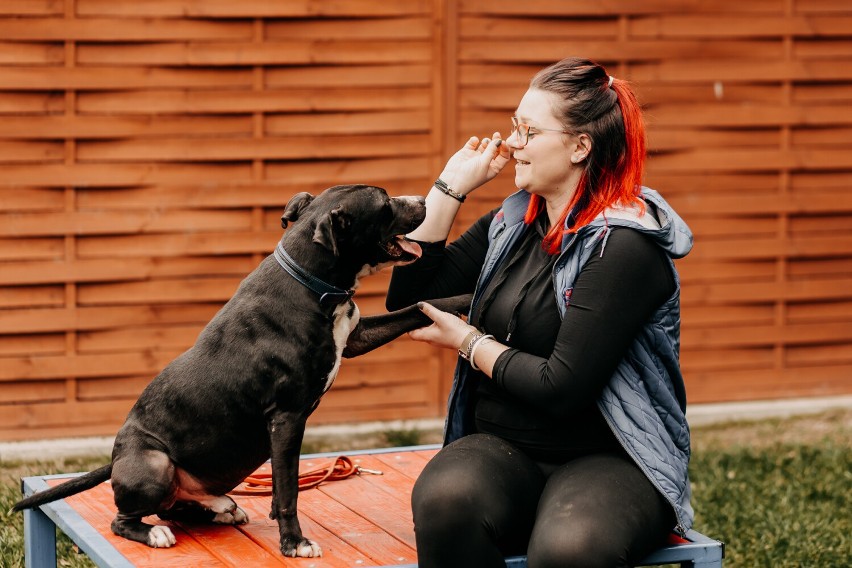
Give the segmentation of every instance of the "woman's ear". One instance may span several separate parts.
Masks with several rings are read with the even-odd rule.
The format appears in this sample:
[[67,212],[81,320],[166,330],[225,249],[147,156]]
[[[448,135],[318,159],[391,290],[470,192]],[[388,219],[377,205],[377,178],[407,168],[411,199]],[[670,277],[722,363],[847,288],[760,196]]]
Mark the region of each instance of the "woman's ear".
[[571,148],[571,152],[570,159],[572,163],[577,164],[587,159],[592,148],[592,142],[590,137],[586,133],[582,133],[575,136],[570,148]]

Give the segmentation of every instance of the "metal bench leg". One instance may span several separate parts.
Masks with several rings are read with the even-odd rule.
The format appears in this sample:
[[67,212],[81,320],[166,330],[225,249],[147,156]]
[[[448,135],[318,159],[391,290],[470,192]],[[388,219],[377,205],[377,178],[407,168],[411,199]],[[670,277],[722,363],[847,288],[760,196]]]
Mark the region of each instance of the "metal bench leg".
[[24,510],[24,541],[25,563],[26,568],[56,568],[56,528],[53,522],[38,508]]

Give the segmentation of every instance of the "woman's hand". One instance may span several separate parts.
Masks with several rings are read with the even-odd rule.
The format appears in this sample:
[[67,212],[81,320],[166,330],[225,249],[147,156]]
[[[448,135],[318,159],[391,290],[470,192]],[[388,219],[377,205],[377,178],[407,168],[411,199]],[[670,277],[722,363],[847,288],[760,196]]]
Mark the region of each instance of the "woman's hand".
[[414,340],[421,341],[440,347],[458,349],[468,333],[476,329],[455,315],[441,310],[425,302],[419,302],[418,306],[424,314],[434,321],[432,325],[409,332],[409,336]]
[[499,132],[495,132],[492,139],[485,138],[480,141],[477,137],[471,137],[460,150],[455,153],[448,161],[440,177],[445,182],[453,189],[464,196],[494,178],[508,163],[511,157],[511,152],[503,141]]

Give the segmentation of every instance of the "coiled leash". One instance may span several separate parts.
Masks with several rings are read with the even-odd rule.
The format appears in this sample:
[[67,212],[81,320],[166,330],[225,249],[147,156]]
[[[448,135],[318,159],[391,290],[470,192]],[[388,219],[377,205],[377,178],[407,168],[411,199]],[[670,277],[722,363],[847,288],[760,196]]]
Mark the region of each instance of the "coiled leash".
[[[359,475],[363,473],[378,475],[383,475],[382,471],[367,469],[354,464],[348,456],[338,456],[333,462],[326,466],[300,473],[298,477],[298,490],[301,491],[315,487],[325,482],[342,480],[354,475]],[[244,482],[229,493],[244,495],[270,495],[272,491],[272,473],[259,472],[245,478]]]

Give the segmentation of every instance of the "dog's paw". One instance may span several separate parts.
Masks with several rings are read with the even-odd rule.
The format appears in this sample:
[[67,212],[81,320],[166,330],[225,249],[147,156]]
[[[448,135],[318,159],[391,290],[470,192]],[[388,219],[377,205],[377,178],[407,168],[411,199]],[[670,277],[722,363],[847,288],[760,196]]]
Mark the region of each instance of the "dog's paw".
[[230,525],[240,525],[248,523],[249,519],[244,510],[237,506],[233,506],[233,510],[216,514],[212,523]]
[[155,525],[149,530],[147,545],[153,548],[167,548],[176,544],[176,539],[169,527],[165,526]]
[[282,543],[281,550],[284,556],[291,557],[310,558],[322,556],[322,551],[319,545],[314,541],[307,539],[303,539],[297,544],[293,545],[289,545]]

